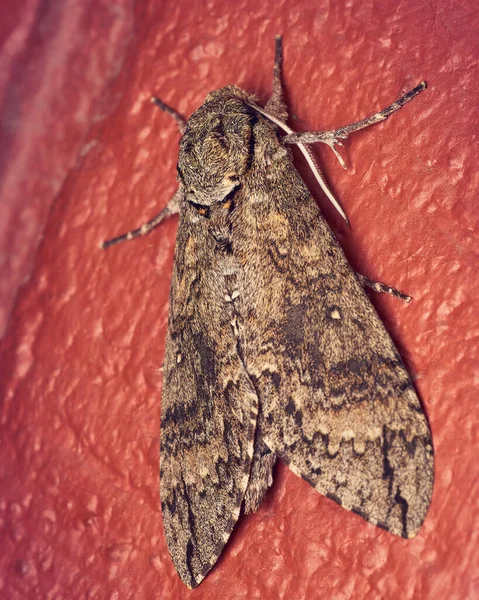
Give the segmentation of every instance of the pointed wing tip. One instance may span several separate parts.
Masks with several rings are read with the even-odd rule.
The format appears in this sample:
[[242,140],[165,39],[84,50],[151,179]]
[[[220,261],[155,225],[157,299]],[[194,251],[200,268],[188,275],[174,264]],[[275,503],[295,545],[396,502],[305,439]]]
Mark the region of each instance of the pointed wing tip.
[[181,580],[187,588],[191,590],[197,588],[203,580],[211,567],[203,573],[199,573],[195,574],[188,572],[187,574],[181,573],[177,570],[177,572]]
[[411,540],[417,537],[421,530],[424,522],[424,519],[418,524],[416,523],[415,527],[411,529],[403,528],[399,529],[395,526],[391,526],[386,522],[377,521],[374,519],[366,519],[368,522],[388,532],[388,533],[406,540]]
[[406,539],[412,539],[416,538],[419,532],[419,528],[418,530],[410,532],[405,536],[402,536]]
[[422,528],[423,523],[422,522],[419,526],[412,530],[407,532],[396,532],[392,531],[390,532],[401,537],[406,540],[411,540],[416,538],[420,532]]
[[183,579],[182,580],[188,589],[192,590],[198,587],[199,585],[202,581],[204,577],[202,577],[197,580],[196,579],[192,579],[187,581]]

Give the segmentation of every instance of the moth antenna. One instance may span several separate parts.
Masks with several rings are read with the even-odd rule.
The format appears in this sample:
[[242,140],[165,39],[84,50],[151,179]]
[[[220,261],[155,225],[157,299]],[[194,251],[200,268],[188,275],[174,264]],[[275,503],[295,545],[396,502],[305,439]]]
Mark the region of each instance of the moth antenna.
[[[350,225],[349,221],[344,211],[329,188],[320,169],[317,165],[311,150],[304,143],[296,143],[297,146],[303,154],[307,161],[315,177],[321,188],[335,208],[348,225],[349,227]],[[284,122],[267,112],[251,101],[250,106],[263,115],[283,130],[285,133],[290,134],[294,133],[292,129],[287,126]]]

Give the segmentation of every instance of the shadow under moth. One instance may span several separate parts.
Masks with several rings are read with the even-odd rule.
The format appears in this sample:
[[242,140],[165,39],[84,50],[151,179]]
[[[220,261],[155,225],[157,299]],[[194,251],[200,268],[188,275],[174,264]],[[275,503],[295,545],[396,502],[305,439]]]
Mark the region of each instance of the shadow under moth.
[[393,288],[372,282],[352,269],[293,163],[288,144],[299,145],[327,196],[346,219],[325,182],[306,143],[326,142],[341,160],[335,146],[355,131],[386,119],[426,87],[424,82],[374,116],[334,131],[295,133],[284,124],[288,117],[281,81],[282,44],[277,36],[272,97],[261,109],[253,96],[232,84],[211,93],[187,121],[157,98],[151,99],[175,118],[182,133],[177,167],[179,188],[162,212],[142,227],[104,243],[103,247],[144,234],[174,213],[180,214],[172,278],[162,397],[160,467],[162,515],[169,552],[179,576],[188,587],[195,588],[215,564],[240,514],[256,511],[272,481],[272,469],[278,457],[319,492],[372,523],[406,539],[416,536],[423,522],[431,499],[433,483],[433,448],[428,424],[413,386],[399,354],[365,292],[365,286],[411,300]]

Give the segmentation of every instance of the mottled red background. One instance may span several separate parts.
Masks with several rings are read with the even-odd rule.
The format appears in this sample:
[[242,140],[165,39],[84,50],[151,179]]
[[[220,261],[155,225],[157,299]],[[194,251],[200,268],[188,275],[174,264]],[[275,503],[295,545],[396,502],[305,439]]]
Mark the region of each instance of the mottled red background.
[[[477,389],[479,378],[478,179],[477,175],[478,19],[474,1],[265,1],[110,0],[20,1],[0,1],[0,322],[5,332],[1,346],[0,499],[0,597],[7,599],[160,598],[295,599],[463,599],[479,597],[479,506]],[[139,224],[157,212],[174,192],[178,133],[172,120],[149,104],[152,91],[189,116],[209,91],[231,82],[256,92],[263,102],[270,92],[274,34],[284,34],[286,88],[296,130],[325,129],[346,124],[381,108],[424,78],[430,88],[387,122],[353,136],[342,153],[350,169],[344,172],[328,148],[317,148],[317,156],[353,224],[349,232],[328,206],[300,158],[297,163],[353,263],[362,273],[400,287],[415,298],[409,307],[389,297],[372,297],[407,362],[430,418],[436,452],[436,478],[432,506],[419,537],[404,541],[370,525],[321,496],[280,464],[274,486],[257,514],[241,519],[217,566],[197,590],[189,593],[176,575],[166,549],[158,498],[159,410],[169,284],[177,220],[166,223],[146,238],[103,252],[97,247],[102,240]]]

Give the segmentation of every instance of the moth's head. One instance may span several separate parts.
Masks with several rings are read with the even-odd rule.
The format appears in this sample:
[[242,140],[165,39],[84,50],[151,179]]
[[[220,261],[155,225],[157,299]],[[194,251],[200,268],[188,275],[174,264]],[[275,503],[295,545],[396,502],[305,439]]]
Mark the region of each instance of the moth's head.
[[253,98],[236,86],[227,86],[208,95],[204,103],[190,118],[180,143],[178,166],[178,177],[184,188],[187,201],[207,206],[224,199],[240,185],[244,176],[251,167],[254,149],[253,127],[259,115],[247,102]]

